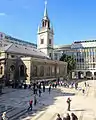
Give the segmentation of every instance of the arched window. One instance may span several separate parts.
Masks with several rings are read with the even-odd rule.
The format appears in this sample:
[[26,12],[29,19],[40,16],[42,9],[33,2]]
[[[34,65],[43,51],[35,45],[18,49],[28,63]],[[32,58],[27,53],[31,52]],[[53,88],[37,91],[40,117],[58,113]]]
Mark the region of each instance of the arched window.
[[35,65],[33,65],[32,76],[37,76],[37,66]]
[[47,69],[47,76],[50,76],[50,66],[48,66]]
[[44,66],[41,66],[40,69],[40,76],[44,76]]
[[20,76],[23,77],[24,77],[24,65],[21,65],[20,68]]
[[15,69],[15,66],[13,65],[10,66],[10,70],[12,73]]
[[3,67],[1,65],[0,70],[0,74],[4,73],[3,72]]

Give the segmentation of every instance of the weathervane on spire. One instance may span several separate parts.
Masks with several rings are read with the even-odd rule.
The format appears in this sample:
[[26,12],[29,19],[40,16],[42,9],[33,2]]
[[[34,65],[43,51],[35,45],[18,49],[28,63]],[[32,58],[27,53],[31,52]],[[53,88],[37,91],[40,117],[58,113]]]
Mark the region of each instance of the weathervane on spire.
[[47,5],[47,0],[45,0],[45,8]]
[[47,10],[47,0],[45,0],[45,5],[44,16],[45,18],[45,16],[48,17]]

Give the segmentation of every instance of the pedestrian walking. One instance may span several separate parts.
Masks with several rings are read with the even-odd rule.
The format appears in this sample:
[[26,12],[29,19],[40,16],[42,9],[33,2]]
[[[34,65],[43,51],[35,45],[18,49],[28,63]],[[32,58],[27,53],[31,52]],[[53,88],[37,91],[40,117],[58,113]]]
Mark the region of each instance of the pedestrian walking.
[[45,92],[45,85],[43,85],[43,92]]
[[57,114],[57,116],[56,120],[62,120],[62,119],[60,115],[61,114]]
[[28,111],[31,109],[32,112],[32,106],[33,100],[30,100],[29,102],[29,106]]
[[55,88],[57,88],[57,81],[55,84]]
[[83,88],[82,91],[83,95],[85,92],[85,90]]
[[49,95],[51,90],[51,85],[49,85]]
[[72,120],[78,120],[77,116],[73,113],[71,113],[71,116]]
[[3,112],[2,117],[1,115],[1,120],[8,120],[8,115],[7,117],[6,112]]
[[63,120],[66,120],[66,117],[63,117]]
[[70,109],[71,99],[69,97],[67,100],[68,105],[68,109],[66,110],[70,111]]
[[37,103],[37,99],[35,94],[34,96],[34,105],[35,107]]
[[86,88],[86,82],[84,83],[85,85]]
[[39,89],[39,97],[41,97],[41,89]]
[[69,113],[67,113],[66,120],[71,120]]
[[55,85],[54,86],[54,82],[52,85],[53,89]]

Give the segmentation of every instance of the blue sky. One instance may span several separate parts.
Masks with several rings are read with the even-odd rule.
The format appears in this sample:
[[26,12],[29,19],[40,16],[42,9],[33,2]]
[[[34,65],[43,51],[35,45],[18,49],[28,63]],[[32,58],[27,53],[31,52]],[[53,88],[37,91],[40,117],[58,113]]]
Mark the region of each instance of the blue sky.
[[[53,25],[54,29],[54,34],[55,32],[54,39],[54,43],[57,44],[71,44],[73,41],[78,40],[96,39],[96,0],[48,0],[48,4],[47,6],[48,10],[48,14],[51,21]],[[35,43],[36,43],[37,37],[37,30],[38,26],[40,23],[43,16],[44,8],[44,0],[0,0],[0,31],[21,39]]]

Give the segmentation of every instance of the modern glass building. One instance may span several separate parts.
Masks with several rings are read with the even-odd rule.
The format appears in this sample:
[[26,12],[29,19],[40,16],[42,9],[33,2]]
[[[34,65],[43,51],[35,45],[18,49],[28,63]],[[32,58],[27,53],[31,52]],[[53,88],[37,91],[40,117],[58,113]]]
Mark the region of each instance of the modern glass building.
[[72,47],[70,48],[75,50],[76,64],[76,68],[75,72],[78,72],[76,73],[78,77],[79,78],[84,78],[84,77],[92,79],[94,78],[95,80],[96,76],[96,40],[90,40],[88,41],[78,41],[74,42],[71,46]]
[[70,45],[64,45],[55,47],[54,52],[54,59],[60,59],[60,57],[64,54],[70,55],[74,56],[74,57],[76,61],[76,68],[73,72],[73,78],[77,78],[82,79],[80,78],[84,79],[82,78],[92,79],[96,79],[96,40],[88,40],[84,41],[76,41],[74,42]]

